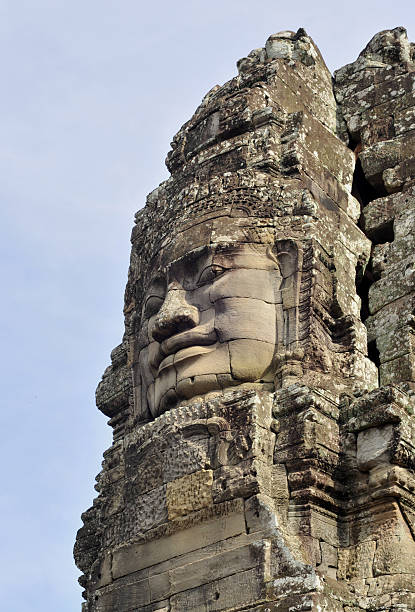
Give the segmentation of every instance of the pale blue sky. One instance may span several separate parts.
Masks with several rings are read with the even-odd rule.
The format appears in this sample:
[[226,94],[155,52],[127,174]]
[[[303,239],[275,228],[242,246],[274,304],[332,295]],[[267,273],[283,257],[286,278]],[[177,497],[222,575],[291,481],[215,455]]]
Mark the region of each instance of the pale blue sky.
[[81,513],[92,503],[94,478],[99,471],[102,453],[110,444],[110,429],[94,405],[94,390],[109,359],[110,350],[119,343],[122,333],[122,303],[129,258],[129,239],[134,212],[144,205],[146,194],[167,176],[163,163],[173,135],[194,111],[204,94],[216,83],[222,84],[236,73],[236,60],[263,44],[270,33],[303,26],[316,42],[331,70],[354,60],[375,32],[403,24],[415,41],[415,11],[412,1],[359,1],[337,2],[308,1],[185,0],[149,2],[126,0],[12,0],[0,0],[0,62],[3,86],[0,98],[0,246],[3,295],[0,305],[3,439],[1,449],[4,477],[0,492],[2,554],[0,572],[1,609],[7,612],[74,612],[80,610],[81,592],[76,580],[79,573],[72,563],[72,548]]

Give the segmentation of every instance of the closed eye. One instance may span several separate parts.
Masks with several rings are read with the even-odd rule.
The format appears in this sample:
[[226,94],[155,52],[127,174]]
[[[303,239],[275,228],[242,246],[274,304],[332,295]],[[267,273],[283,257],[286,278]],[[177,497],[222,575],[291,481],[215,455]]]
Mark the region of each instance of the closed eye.
[[144,305],[143,312],[143,317],[148,318],[156,314],[160,309],[163,303],[164,299],[158,296],[150,295],[146,300]]
[[200,286],[212,282],[226,271],[226,268],[223,267],[216,264],[212,264],[204,269],[201,273],[197,282],[197,285]]

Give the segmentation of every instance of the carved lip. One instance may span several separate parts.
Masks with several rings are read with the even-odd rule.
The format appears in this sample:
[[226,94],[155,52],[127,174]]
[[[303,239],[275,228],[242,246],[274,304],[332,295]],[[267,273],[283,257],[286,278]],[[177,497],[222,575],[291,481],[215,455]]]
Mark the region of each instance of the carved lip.
[[158,371],[158,375],[165,369],[171,367],[175,364],[179,363],[184,360],[201,355],[209,353],[217,349],[217,343],[214,344],[209,346],[190,346],[182,349],[178,351],[174,354],[168,355],[160,364]]
[[178,363],[186,359],[200,355],[209,353],[214,351],[217,347],[217,342],[213,345],[207,346],[200,346],[188,347],[181,350],[176,353],[174,357],[174,364]]
[[160,364],[158,368],[157,374],[158,376],[161,372],[161,371],[165,369],[173,366],[174,356],[175,355],[169,355],[163,359]]
[[193,351],[197,351],[194,356],[202,353],[207,346],[216,344],[218,340],[212,319],[196,327],[180,332],[174,334],[167,338],[160,344],[158,344],[158,349],[152,357],[150,363],[154,374],[159,373],[164,369],[173,365],[173,361],[178,353],[185,349],[190,349]]
[[217,340],[216,332],[211,322],[209,324],[188,330],[172,335],[161,343],[161,353],[166,356],[174,354],[187,347],[206,346],[216,343],[218,339]]

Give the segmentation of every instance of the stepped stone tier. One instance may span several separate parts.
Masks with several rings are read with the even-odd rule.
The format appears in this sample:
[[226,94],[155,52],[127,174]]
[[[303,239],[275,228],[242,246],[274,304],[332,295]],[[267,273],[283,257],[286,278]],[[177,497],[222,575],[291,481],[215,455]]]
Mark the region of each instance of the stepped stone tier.
[[415,45],[408,42],[404,27],[377,33],[355,61],[337,71],[333,79],[314,43],[304,30],[279,32],[237,63],[239,75],[208,92],[195,113],[174,138],[166,160],[171,176],[149,195],[146,206],[137,213],[125,301],[125,334],[97,388],[97,404],[115,431],[113,445],[104,454],[103,468],[97,479],[98,496],[83,516],[75,547],[76,563],[83,573],[84,612],[282,611],[318,611],[339,612],[415,610]]

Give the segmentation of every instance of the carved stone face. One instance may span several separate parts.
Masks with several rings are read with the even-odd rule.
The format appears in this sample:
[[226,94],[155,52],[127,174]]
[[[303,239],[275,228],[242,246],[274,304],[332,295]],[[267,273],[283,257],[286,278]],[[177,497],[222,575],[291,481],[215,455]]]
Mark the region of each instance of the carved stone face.
[[178,401],[246,382],[264,384],[273,381],[272,364],[278,342],[278,330],[283,330],[283,319],[281,286],[284,282],[278,260],[269,245],[244,243],[232,245],[199,248],[187,254],[155,274],[143,300],[141,329],[138,339],[138,364],[144,389],[144,394],[153,417],[175,405]]

